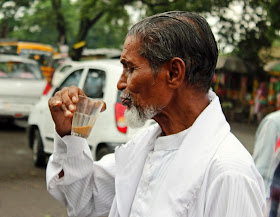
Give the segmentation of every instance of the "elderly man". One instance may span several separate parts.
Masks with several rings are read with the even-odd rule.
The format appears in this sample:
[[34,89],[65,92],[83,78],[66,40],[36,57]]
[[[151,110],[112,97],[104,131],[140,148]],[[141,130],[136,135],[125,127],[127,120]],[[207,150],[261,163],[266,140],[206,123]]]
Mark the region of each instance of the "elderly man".
[[49,107],[56,126],[55,151],[49,161],[47,172],[47,181],[48,191],[56,198],[66,205],[69,216],[95,216],[126,217],[130,216],[153,217],[170,216],[207,217],[262,217],[265,204],[263,180],[258,172],[250,155],[230,131],[230,127],[224,116],[217,96],[209,90],[217,60],[218,52],[214,37],[205,19],[193,13],[176,11],[163,13],[146,18],[132,27],[127,35],[120,61],[123,66],[123,73],[117,85],[122,92],[122,103],[127,106],[126,119],[130,126],[141,126],[148,119],[153,118],[157,123],[138,134],[130,141],[116,149],[114,154],[108,155],[98,162],[93,162],[86,140],[70,136],[71,120],[79,94],[84,93],[76,87],[65,88],[49,100]]

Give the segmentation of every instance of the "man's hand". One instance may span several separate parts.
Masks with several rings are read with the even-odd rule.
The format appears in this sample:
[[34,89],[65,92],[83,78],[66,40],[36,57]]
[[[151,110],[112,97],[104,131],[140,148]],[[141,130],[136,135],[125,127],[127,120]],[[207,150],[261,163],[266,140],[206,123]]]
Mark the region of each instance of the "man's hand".
[[57,133],[62,137],[71,133],[71,129],[73,113],[75,112],[76,108],[75,104],[79,101],[79,99],[78,95],[82,95],[85,96],[84,91],[79,88],[75,86],[70,86],[72,87],[65,87],[61,90],[55,93],[55,95],[49,99],[48,103],[49,107],[55,126]]
[[[48,103],[49,107],[55,126],[57,133],[62,137],[71,133],[72,120],[73,114],[76,110],[76,104],[79,100],[79,95],[86,96],[84,92],[79,88],[75,86],[70,86],[72,87],[65,87],[61,90],[55,93],[55,95],[49,99]],[[106,104],[107,103],[103,102],[103,106],[101,110],[101,112],[105,111],[106,109]]]

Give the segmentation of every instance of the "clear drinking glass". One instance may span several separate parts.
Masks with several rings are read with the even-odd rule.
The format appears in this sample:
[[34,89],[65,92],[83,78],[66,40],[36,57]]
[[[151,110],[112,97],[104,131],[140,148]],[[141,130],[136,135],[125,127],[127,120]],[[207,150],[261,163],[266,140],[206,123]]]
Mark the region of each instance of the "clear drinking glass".
[[89,97],[81,96],[79,94],[79,100],[77,104],[76,105],[76,110],[73,115],[72,124],[71,135],[78,136],[83,138],[87,138],[88,137],[97,118],[103,106],[103,102],[102,100],[87,98]]

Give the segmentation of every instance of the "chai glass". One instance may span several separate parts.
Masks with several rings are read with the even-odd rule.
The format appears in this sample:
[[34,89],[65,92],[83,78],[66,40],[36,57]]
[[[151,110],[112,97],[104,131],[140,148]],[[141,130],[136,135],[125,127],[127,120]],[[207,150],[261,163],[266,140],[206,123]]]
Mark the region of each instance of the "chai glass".
[[83,138],[87,138],[88,137],[97,118],[100,113],[104,103],[102,100],[94,99],[79,95],[79,100],[76,105],[76,110],[73,115],[72,124],[71,135],[78,136]]

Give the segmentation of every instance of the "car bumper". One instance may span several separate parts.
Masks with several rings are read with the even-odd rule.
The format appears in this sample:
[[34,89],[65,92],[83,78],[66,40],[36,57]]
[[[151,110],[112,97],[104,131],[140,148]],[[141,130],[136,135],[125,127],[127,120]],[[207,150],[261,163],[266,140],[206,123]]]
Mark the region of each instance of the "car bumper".
[[34,105],[32,104],[26,104],[8,103],[4,103],[0,104],[0,117],[7,117],[15,119],[20,119],[27,118],[30,112]]

